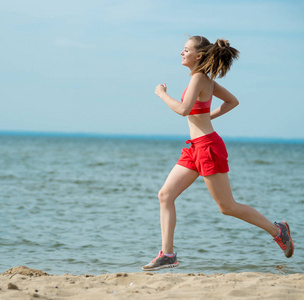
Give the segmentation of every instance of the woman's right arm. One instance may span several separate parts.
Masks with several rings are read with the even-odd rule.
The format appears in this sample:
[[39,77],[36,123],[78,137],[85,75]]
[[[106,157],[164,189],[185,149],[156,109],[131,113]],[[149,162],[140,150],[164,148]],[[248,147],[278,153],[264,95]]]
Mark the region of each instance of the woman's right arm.
[[224,102],[221,106],[214,110],[210,113],[210,118],[213,119],[218,117],[226,113],[231,110],[239,104],[239,102],[236,97],[223,87],[214,81],[214,86],[213,95],[218,98],[224,101]]
[[202,84],[202,78],[206,77],[206,76],[199,73],[197,73],[192,76],[187,89],[183,102],[180,102],[176,100],[171,97],[166,93],[167,87],[164,85],[159,84],[156,88],[155,90],[155,94],[159,97],[175,112],[183,116],[187,116],[190,112],[202,88],[201,86]]

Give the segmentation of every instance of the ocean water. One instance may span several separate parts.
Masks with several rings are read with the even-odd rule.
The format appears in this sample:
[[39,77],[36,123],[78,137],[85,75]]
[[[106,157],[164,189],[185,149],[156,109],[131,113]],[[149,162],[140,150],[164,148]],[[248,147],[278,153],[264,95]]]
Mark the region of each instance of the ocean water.
[[[182,148],[186,146],[183,140],[95,137],[14,136],[4,135],[0,137],[0,272],[21,265],[43,270],[52,274],[100,274],[110,272],[141,272],[141,266],[152,260],[161,248],[161,242],[157,193],[180,154]],[[304,231],[303,227],[304,205],[304,144],[230,141],[226,140],[229,156],[230,170],[229,175],[234,196],[237,201],[251,205],[273,221],[288,220],[296,248],[293,258],[287,259],[277,245],[266,232],[240,220],[222,215],[207,190],[201,177],[176,200],[177,220],[175,235],[175,249],[178,253],[180,267],[168,270],[174,272],[207,274],[252,271],[290,274],[304,272]]]

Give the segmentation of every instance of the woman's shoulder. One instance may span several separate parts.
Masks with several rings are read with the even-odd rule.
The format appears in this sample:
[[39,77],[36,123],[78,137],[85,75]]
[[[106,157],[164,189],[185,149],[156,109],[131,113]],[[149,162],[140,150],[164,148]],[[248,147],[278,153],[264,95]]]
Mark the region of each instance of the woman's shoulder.
[[192,75],[192,79],[195,81],[208,82],[209,84],[212,80],[206,75],[200,72],[198,72]]
[[212,80],[206,75],[202,73],[195,73],[194,75],[193,73],[191,80],[189,81],[193,81],[192,82],[197,84],[203,87],[208,86],[212,83]]

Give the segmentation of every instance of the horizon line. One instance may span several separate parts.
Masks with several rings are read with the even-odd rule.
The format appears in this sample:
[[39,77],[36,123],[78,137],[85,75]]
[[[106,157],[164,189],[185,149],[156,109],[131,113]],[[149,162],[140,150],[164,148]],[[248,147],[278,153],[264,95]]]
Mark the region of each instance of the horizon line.
[[[149,139],[154,140],[158,139],[162,140],[166,139],[171,140],[186,140],[190,137],[186,135],[162,134],[146,134],[108,133],[101,133],[79,132],[72,132],[32,131],[10,130],[0,130],[0,136],[18,136],[53,137],[63,137],[96,138],[116,138],[129,139]],[[254,142],[281,143],[289,143],[304,144],[304,138],[295,138],[273,137],[258,137],[236,136],[222,136],[222,138],[228,142]]]

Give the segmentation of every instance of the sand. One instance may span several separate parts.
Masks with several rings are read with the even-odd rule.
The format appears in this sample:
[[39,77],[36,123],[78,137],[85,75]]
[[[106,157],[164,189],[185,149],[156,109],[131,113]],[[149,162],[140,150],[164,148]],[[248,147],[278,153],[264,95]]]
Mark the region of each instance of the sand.
[[0,299],[20,299],[24,300],[31,299],[88,299],[92,300],[97,299],[191,299],[268,299],[274,300],[279,299],[289,300],[298,299],[304,299],[304,274],[281,275],[266,273],[252,273],[254,272],[205,275],[200,273],[196,274],[171,273],[171,272],[159,274],[150,272],[128,273],[104,274],[96,276],[88,275],[77,276],[68,274],[58,276],[50,275],[42,271],[20,266],[0,274]]

